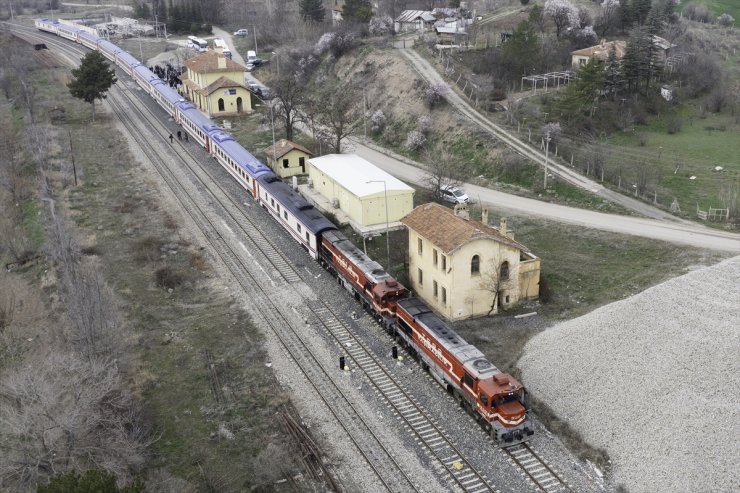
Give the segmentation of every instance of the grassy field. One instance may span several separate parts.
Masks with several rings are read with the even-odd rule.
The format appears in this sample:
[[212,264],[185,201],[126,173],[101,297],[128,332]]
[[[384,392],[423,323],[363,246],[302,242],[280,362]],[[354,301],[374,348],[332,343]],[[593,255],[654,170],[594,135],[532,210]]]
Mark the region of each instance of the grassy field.
[[740,22],[740,3],[736,0],[691,0],[683,2],[677,6],[677,10],[681,11],[686,8],[686,6],[693,4],[706,6],[715,18],[724,13],[731,15],[735,20],[735,26],[738,26]]
[[[635,133],[613,135],[609,142],[614,146],[609,149],[612,165],[617,166],[621,163],[642,161],[651,166],[657,175],[659,201],[665,205],[671,204],[672,196],[676,198],[683,212],[693,212],[698,204],[703,209],[726,206],[720,195],[733,185],[736,191],[740,183],[740,160],[737,153],[740,148],[740,122],[730,114],[703,113],[693,106],[685,106],[650,119],[646,125],[635,126]],[[682,122],[680,130],[674,134],[669,134],[666,129],[667,124],[676,118]],[[715,170],[718,165],[722,171]]]

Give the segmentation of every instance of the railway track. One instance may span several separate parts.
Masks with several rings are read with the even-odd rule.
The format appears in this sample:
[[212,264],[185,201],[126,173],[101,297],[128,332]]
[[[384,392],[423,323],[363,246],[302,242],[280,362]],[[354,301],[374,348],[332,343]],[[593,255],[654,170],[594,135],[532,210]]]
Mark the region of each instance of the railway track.
[[525,442],[509,447],[503,449],[510,459],[514,463],[522,470],[535,486],[546,493],[569,492],[573,491],[566,481],[560,477],[556,470],[552,467],[534,451],[530,445]]
[[[270,328],[362,455],[388,491],[420,491],[396,461],[335,380],[336,370],[331,370],[315,356],[307,343],[303,341],[291,314],[271,301],[270,291],[277,284],[290,286],[297,291],[303,279],[289,258],[261,230],[258,224],[244,212],[208,169],[200,163],[186,148],[172,147],[192,173],[199,187],[209,194],[247,240],[238,242],[242,252],[234,248],[232,239],[233,229],[217,216],[202,209],[191,198],[178,173],[169,168],[157,149],[148,141],[152,138],[139,128],[130,114],[131,110],[138,112],[142,119],[167,135],[160,120],[148,109],[145,114],[136,104],[127,109],[125,97],[132,103],[132,87],[139,93],[139,86],[128,80],[124,88],[109,99],[116,112],[182,206],[203,232],[211,245],[248,297],[267,301],[255,315]],[[498,491],[490,481],[473,466],[447,437],[445,433],[394,377],[384,364],[350,328],[351,323],[345,321],[325,301],[310,299],[305,304],[311,323],[318,327],[348,354],[350,364],[361,371],[374,390],[401,420],[412,435],[442,467],[447,475],[446,480],[457,489],[468,492]],[[546,491],[570,491],[565,482],[541,459],[537,458],[551,473],[552,480],[542,477],[538,469],[533,469],[526,458],[521,461],[507,451],[513,462],[526,473],[537,488]],[[204,355],[208,367],[211,390],[218,405],[225,400],[212,355],[207,350]],[[58,41],[54,45],[78,56],[83,49],[71,50],[66,42]],[[255,261],[265,277],[256,276],[245,263]],[[553,489],[552,483],[561,485],[561,489]],[[241,260],[245,253],[251,259]],[[357,437],[372,437],[368,441]],[[268,266],[269,273],[261,265]]]

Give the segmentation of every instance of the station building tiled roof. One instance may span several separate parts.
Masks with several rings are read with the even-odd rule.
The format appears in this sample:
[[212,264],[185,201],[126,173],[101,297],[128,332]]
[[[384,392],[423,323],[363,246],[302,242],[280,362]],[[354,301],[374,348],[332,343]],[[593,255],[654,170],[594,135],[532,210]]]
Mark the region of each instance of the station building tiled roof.
[[525,246],[500,233],[498,229],[483,224],[477,221],[467,220],[457,216],[448,208],[436,203],[427,203],[417,207],[402,219],[401,222],[442,250],[446,254],[450,254],[471,241],[479,239],[488,239],[502,243],[521,251],[530,252]]
[[227,58],[221,53],[211,50],[209,50],[185,61],[185,66],[197,73],[230,72],[244,72],[246,68],[242,65],[234,61]]

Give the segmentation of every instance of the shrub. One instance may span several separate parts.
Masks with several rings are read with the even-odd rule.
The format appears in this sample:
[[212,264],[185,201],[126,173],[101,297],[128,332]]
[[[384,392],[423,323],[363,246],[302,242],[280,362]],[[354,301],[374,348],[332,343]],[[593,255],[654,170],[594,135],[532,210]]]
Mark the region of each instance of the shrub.
[[443,100],[444,96],[450,91],[447,85],[443,83],[438,83],[436,84],[432,84],[428,86],[425,95],[425,101],[430,108],[432,108]]
[[672,135],[677,133],[681,130],[683,122],[681,118],[677,116],[673,116],[668,119],[666,123],[666,129],[667,133]]
[[421,115],[417,121],[416,129],[420,132],[425,135],[428,133],[431,122],[430,117],[426,115]]
[[386,15],[382,15],[380,16],[375,16],[371,18],[368,25],[368,29],[370,33],[374,35],[384,35],[392,32],[393,28],[393,20],[390,16]]
[[424,146],[426,142],[426,138],[423,133],[422,133],[417,130],[413,130],[408,133],[405,146],[412,151],[416,151],[420,149]]
[[544,304],[546,304],[552,300],[553,293],[546,276],[545,277],[541,272],[540,276],[539,287],[539,301]]
[[707,23],[711,23],[712,17],[709,11],[705,5],[699,5],[691,4],[686,6],[683,10],[683,16],[691,20],[698,22]]
[[379,132],[385,128],[386,122],[386,117],[382,111],[383,110],[377,110],[370,116],[371,130],[373,132]]
[[730,27],[734,25],[735,19],[730,15],[726,13],[725,13],[717,17],[717,24],[724,27]]
[[179,272],[168,266],[160,268],[155,272],[155,281],[157,286],[167,289],[174,289],[179,286],[185,281],[185,277]]

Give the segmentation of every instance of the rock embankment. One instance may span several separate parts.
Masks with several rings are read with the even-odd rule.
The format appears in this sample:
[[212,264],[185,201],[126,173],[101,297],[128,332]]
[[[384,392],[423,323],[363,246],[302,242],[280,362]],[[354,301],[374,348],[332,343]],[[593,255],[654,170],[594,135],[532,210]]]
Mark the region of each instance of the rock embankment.
[[614,483],[625,485],[631,493],[664,491],[679,492],[715,491],[719,492],[740,491],[740,322],[740,256],[710,267],[700,269],[653,287],[629,298],[600,308],[585,316],[562,323],[538,335],[527,344],[519,363],[525,385],[584,436],[591,445],[608,450],[614,467]]

